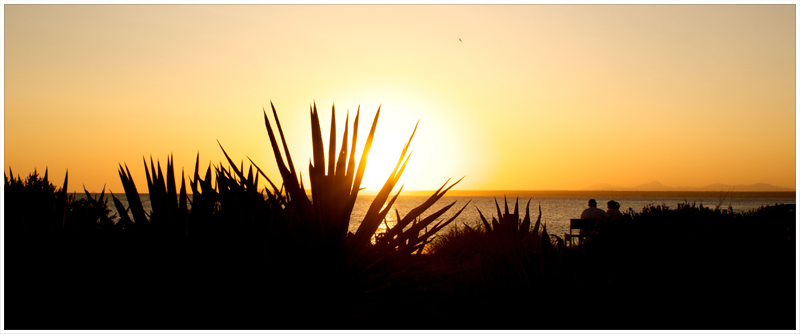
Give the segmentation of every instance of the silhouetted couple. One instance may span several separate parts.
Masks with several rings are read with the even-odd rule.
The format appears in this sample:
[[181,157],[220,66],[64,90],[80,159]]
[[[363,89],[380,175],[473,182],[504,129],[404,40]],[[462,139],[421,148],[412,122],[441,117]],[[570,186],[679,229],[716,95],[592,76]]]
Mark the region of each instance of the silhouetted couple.
[[589,208],[585,209],[581,214],[581,219],[605,219],[610,217],[614,217],[621,216],[621,212],[619,210],[620,204],[613,200],[608,201],[607,205],[608,211],[597,208],[597,203],[595,199],[589,199],[588,204]]

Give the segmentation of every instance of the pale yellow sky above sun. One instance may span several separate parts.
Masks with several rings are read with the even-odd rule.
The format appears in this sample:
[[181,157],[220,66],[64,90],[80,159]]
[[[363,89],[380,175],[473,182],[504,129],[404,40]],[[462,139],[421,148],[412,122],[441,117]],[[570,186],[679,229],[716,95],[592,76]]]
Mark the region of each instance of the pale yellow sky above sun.
[[360,142],[364,140],[378,105],[381,115],[364,185],[377,191],[418,120],[419,128],[411,146],[413,154],[402,180],[406,189],[436,189],[449,178],[466,177],[456,190],[578,190],[600,183],[628,187],[657,180],[668,186],[769,183],[777,186],[796,188],[796,22],[795,5],[3,5],[4,10],[5,47],[4,168],[23,175],[47,167],[56,180],[69,168],[70,191],[123,190],[117,174],[117,163],[127,163],[136,177],[139,191],[146,192],[142,156],[164,160],[172,152],[177,165],[192,174],[197,151],[203,167],[224,161],[217,139],[236,161],[250,157],[278,181],[261,109],[275,103],[296,165],[305,177],[311,155],[309,105],[315,101],[321,113],[326,146],[331,104],[336,104],[339,138],[348,108],[352,119],[361,105]]

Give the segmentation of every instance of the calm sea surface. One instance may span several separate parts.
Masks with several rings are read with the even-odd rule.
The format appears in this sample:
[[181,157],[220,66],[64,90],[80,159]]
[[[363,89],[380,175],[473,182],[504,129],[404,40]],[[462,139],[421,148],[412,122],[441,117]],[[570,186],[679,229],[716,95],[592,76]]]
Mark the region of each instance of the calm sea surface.
[[[561,196],[548,196],[532,197],[519,196],[520,216],[524,216],[526,203],[530,200],[531,221],[535,222],[540,204],[542,212],[541,222],[545,223],[550,234],[562,235],[568,231],[569,218],[579,218],[581,211],[586,208],[589,197]],[[479,209],[488,220],[497,216],[494,196],[445,196],[422,215],[423,218],[448,204],[456,202],[454,206],[439,219],[448,219],[462,207],[468,205],[450,226],[466,224],[473,226],[480,223]],[[606,209],[606,202],[613,199],[620,203],[620,210],[624,212],[629,208],[638,211],[647,205],[665,205],[670,208],[675,208],[678,203],[688,202],[713,207],[720,203],[720,197],[609,197],[595,196],[599,208]],[[795,204],[795,197],[770,198],[742,197],[724,199],[720,208],[726,208],[730,205],[736,212],[748,211],[762,206],[780,204]],[[360,195],[357,200],[350,220],[350,230],[355,232],[374,198],[374,195]],[[394,205],[402,217],[412,209],[425,201],[428,196],[400,196]],[[140,197],[147,212],[151,210],[149,195],[141,193]],[[393,208],[387,217],[387,223],[392,227],[398,219]],[[508,197],[509,211],[513,212],[516,197]],[[124,194],[115,194],[120,199],[127,207],[127,201]],[[504,211],[503,197],[497,197],[497,202]],[[117,213],[110,199],[109,206],[113,213]],[[76,194],[77,199],[86,196],[82,194]],[[383,223],[379,231],[384,229]]]

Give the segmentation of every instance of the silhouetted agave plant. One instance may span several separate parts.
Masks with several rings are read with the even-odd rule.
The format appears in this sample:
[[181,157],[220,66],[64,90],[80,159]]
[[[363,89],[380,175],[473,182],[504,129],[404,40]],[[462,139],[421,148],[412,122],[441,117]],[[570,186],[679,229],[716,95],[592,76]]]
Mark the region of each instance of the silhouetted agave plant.
[[[355,156],[360,110],[356,113],[349,150],[347,141],[349,132],[349,113],[346,119],[341,148],[336,155],[336,132],[335,107],[332,111],[327,167],[316,105],[312,106],[311,113],[313,160],[309,164],[309,178],[311,185],[311,201],[307,196],[299,174],[295,170],[277,113],[271,103],[273,115],[281,139],[279,144],[265,111],[264,117],[274,155],[283,181],[283,192],[277,190],[273,183],[273,195],[278,194],[289,218],[286,222],[294,227],[295,235],[300,237],[298,242],[306,246],[321,246],[343,258],[347,267],[356,269],[357,275],[366,274],[366,269],[375,269],[375,264],[389,262],[421,250],[434,234],[454,220],[463,208],[446,221],[430,226],[438,218],[453,206],[455,202],[424,218],[420,216],[460,180],[445,188],[449,180],[427,200],[403,217],[397,212],[398,222],[373,244],[373,237],[399,195],[402,188],[389,200],[390,194],[404,170],[409,158],[408,149],[417,127],[405,145],[394,169],[368,209],[356,232],[348,237],[348,229],[350,218],[361,184],[380,113],[380,106],[375,116],[357,168],[355,162]],[[244,175],[234,168],[240,179],[246,179]],[[281,145],[286,156],[286,164],[281,151]],[[266,178],[261,169],[256,166],[257,171]]]
[[[510,214],[507,200],[504,200],[505,209],[502,213],[500,207],[496,200],[495,201],[498,218],[492,217],[491,225],[478,208],[479,215],[485,231],[490,237],[489,243],[493,243],[493,256],[489,256],[489,262],[501,265],[510,265],[514,267],[513,272],[518,280],[529,283],[533,281],[532,275],[539,279],[546,273],[553,278],[558,265],[558,258],[553,261],[551,254],[553,247],[545,224],[541,224],[541,204],[539,208],[539,214],[532,230],[529,210],[530,200],[528,201],[524,218],[520,220],[518,200],[515,202],[514,211]],[[563,250],[563,240],[557,236],[553,235],[557,238],[556,250]]]
[[[118,172],[130,207],[126,208],[112,193],[112,199],[121,218],[119,222],[126,226],[134,226],[139,229],[146,228],[157,229],[171,235],[185,235],[188,230],[187,222],[188,214],[187,202],[188,198],[186,191],[185,180],[182,172],[180,194],[176,190],[176,181],[174,175],[174,164],[171,156],[167,158],[166,179],[163,175],[160,163],[154,164],[151,156],[149,170],[147,161],[143,159],[146,174],[152,212],[148,215],[145,211],[131,174],[127,166],[120,165]],[[133,216],[133,220],[127,215],[129,210]]]
[[[135,225],[152,225],[156,230],[183,231],[183,235],[207,235],[223,230],[235,230],[236,235],[248,238],[258,235],[260,239],[252,241],[263,244],[265,253],[280,253],[292,258],[293,265],[297,265],[297,258],[313,259],[313,266],[339,268],[351,283],[361,286],[378,284],[389,273],[385,270],[391,263],[415,252],[419,253],[438,231],[449,224],[463,211],[464,207],[448,219],[434,224],[455,202],[423,218],[422,214],[442,197],[460,180],[448,186],[449,179],[427,200],[404,216],[397,212],[398,222],[379,239],[373,237],[402,190],[389,198],[409,159],[408,147],[417,127],[405,145],[393,171],[374,199],[355,233],[348,233],[350,218],[361,184],[380,113],[379,106],[357,165],[355,159],[360,107],[353,123],[353,132],[348,145],[350,133],[348,112],[340,148],[337,154],[335,107],[332,111],[327,164],[316,104],[311,107],[312,146],[313,156],[309,163],[310,199],[299,174],[295,169],[276,110],[270,103],[280,142],[264,109],[264,119],[276,163],[282,179],[279,189],[251,159],[249,171],[245,176],[243,163],[237,166],[220,144],[230,167],[215,167],[215,181],[212,186],[210,165],[206,171],[204,179],[200,177],[198,155],[194,176],[190,183],[193,194],[190,211],[186,207],[187,196],[182,174],[180,195],[176,190],[172,161],[168,159],[166,179],[162,173],[160,164],[150,163],[147,179],[153,210],[147,218],[128,167],[120,165],[119,172],[130,205],[127,209],[114,197],[122,221],[131,221]],[[266,179],[270,188],[258,189],[259,174]],[[133,213],[133,221],[126,214],[128,209]]]

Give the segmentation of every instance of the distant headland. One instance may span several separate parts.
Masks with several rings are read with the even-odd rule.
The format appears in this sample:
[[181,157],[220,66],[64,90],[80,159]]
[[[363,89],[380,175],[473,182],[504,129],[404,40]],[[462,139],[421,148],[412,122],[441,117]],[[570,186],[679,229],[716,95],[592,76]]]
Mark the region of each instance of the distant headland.
[[[448,197],[457,196],[474,197],[489,196],[501,198],[504,196],[509,198],[520,197],[583,197],[606,198],[647,197],[680,198],[796,198],[796,191],[758,192],[750,192],[736,191],[732,192],[708,191],[626,191],[604,190],[459,190],[451,189],[447,194]],[[400,196],[428,196],[435,190],[403,190]],[[364,190],[359,195],[370,196],[376,193]]]
[[649,183],[639,185],[632,187],[623,187],[613,186],[609,184],[596,184],[582,190],[602,190],[625,191],[666,191],[689,192],[765,192],[795,192],[795,189],[775,186],[767,183],[759,183],[748,185],[728,185],[716,183],[701,187],[687,187],[683,186],[673,187],[664,185],[658,181],[654,181]]
[[[513,197],[525,196],[534,197],[547,197],[551,196],[572,197],[668,197],[705,198],[709,197],[752,198],[796,198],[796,189],[775,186],[764,183],[758,183],[750,185],[737,185],[713,184],[703,187],[674,187],[666,186],[657,181],[632,187],[617,187],[606,184],[599,184],[578,190],[464,190],[452,189],[448,192],[448,196],[491,196],[500,197],[504,196]],[[426,196],[435,190],[404,190],[401,195],[408,196]],[[360,194],[365,195],[373,195],[378,191],[366,189]]]

